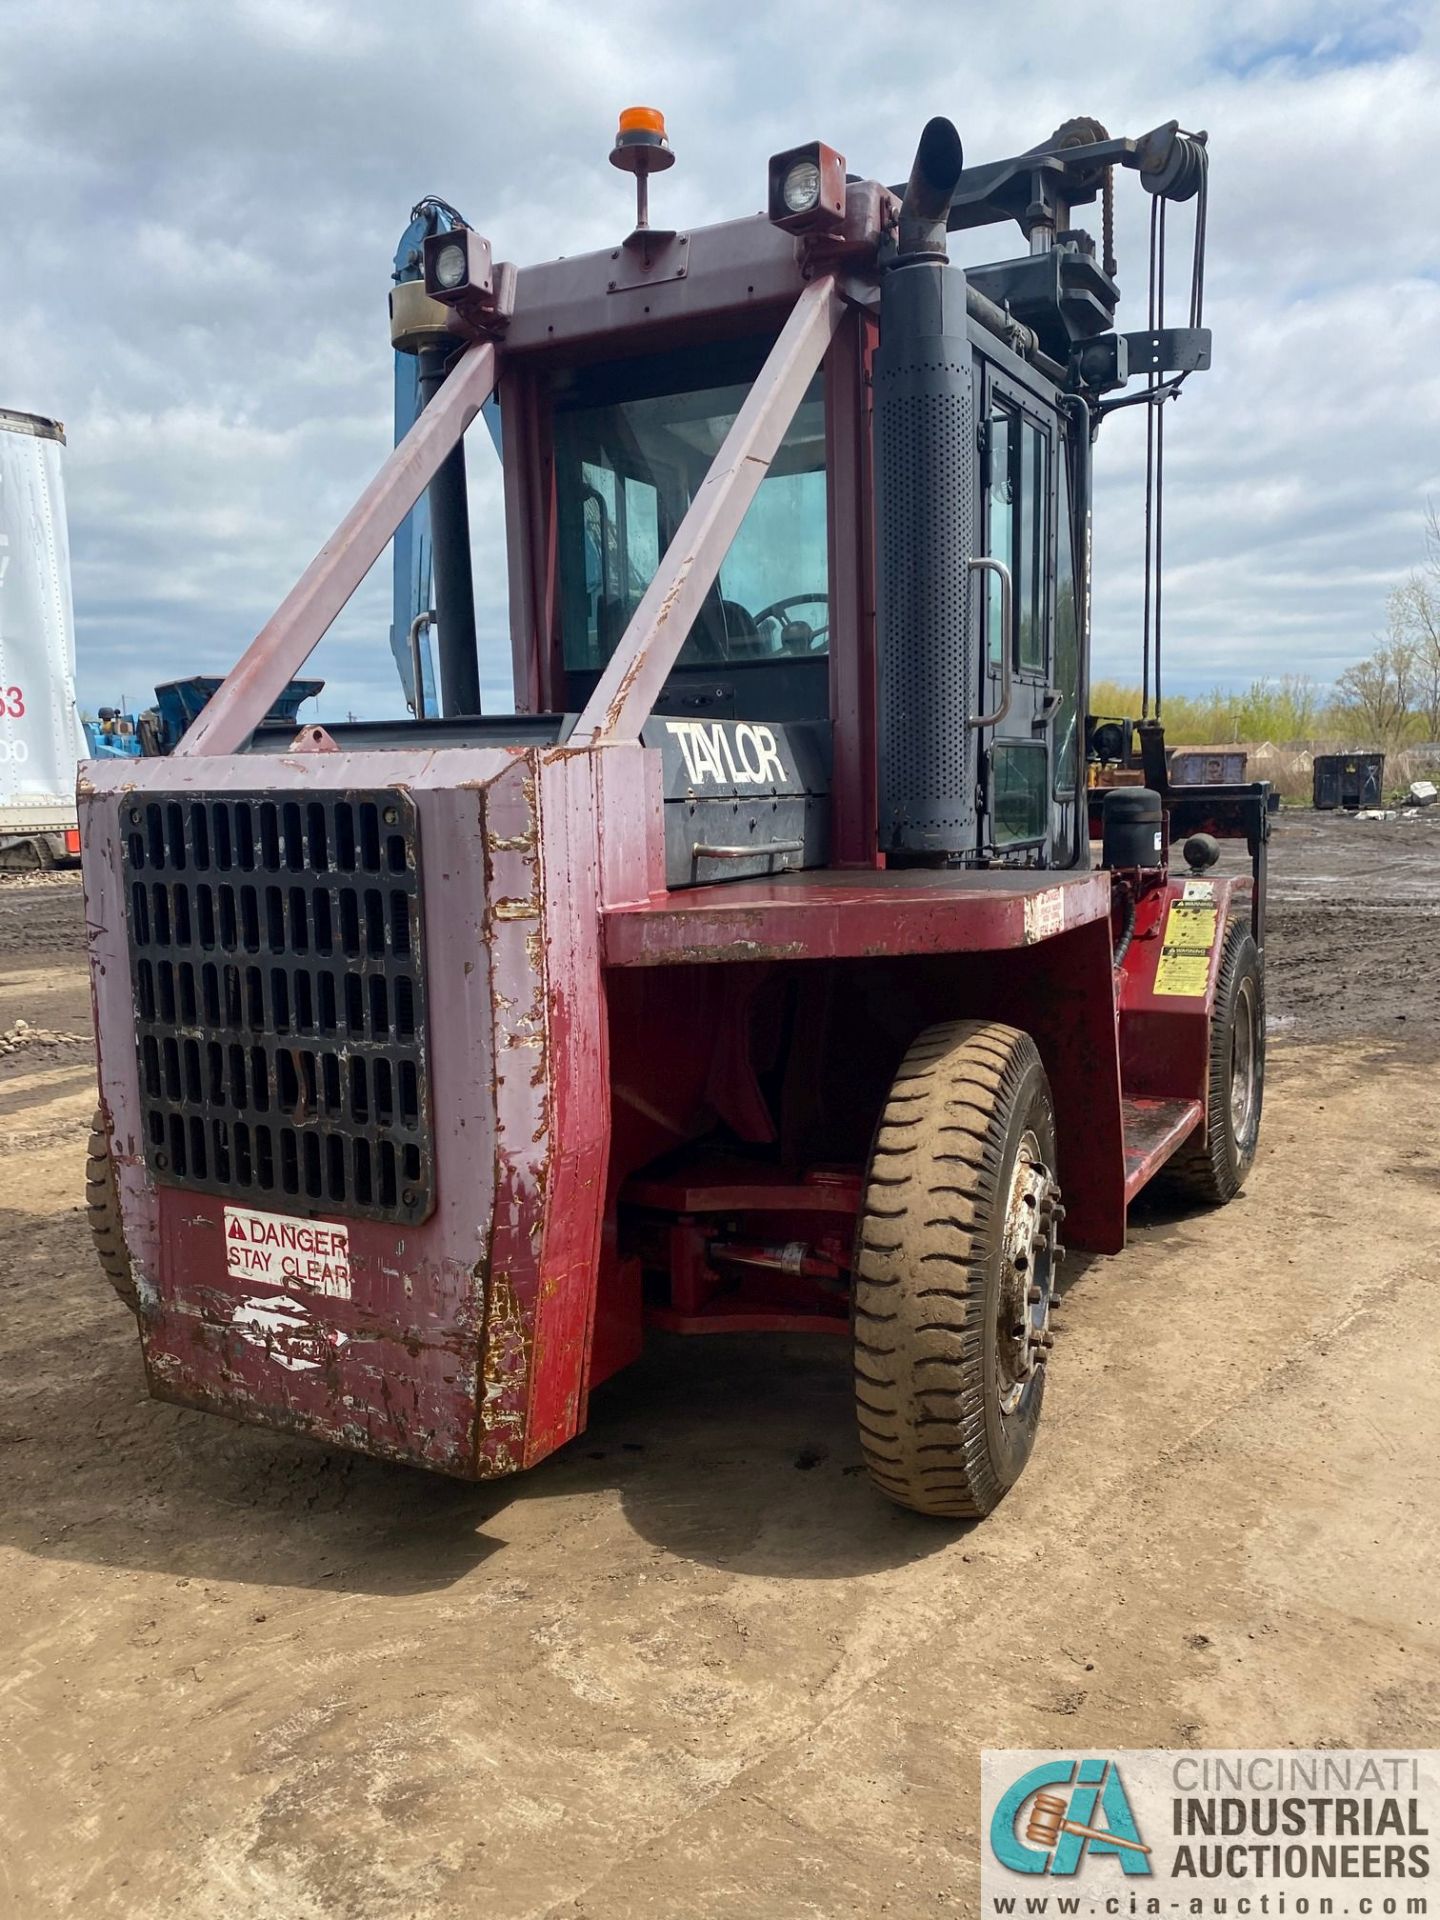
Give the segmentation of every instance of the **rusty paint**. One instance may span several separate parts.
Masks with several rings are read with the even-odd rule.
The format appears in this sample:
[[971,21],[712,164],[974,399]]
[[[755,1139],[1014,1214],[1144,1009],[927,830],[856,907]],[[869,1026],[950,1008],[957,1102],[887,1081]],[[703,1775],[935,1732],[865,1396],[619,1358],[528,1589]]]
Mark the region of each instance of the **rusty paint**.
[[738,939],[722,944],[707,945],[701,942],[668,948],[654,955],[647,964],[665,967],[781,960],[807,958],[809,950],[803,942],[773,943],[743,939]]
[[695,965],[720,960],[851,958],[1018,948],[1025,945],[1027,904],[1038,890],[1063,893],[1067,928],[1110,917],[1110,881],[1105,872],[1079,873],[1057,882],[1054,875],[1011,871],[857,870],[846,872],[811,870],[763,879],[714,884],[611,909],[605,916],[605,954],[609,966]]
[[527,1378],[529,1367],[529,1319],[518,1300],[504,1271],[492,1269],[485,1284],[485,1331],[480,1382],[480,1419],[486,1438],[484,1456],[490,1472],[500,1474],[518,1470],[522,1460],[525,1422],[524,1397],[515,1390]]
[[[488,1090],[493,1042],[484,944],[482,816],[476,797],[514,764],[509,754],[461,749],[442,757],[426,752],[326,756],[325,775],[335,786],[400,783],[417,796],[429,887],[426,906],[434,1016],[446,1038],[433,1070],[442,1125],[437,1140],[438,1179],[454,1198],[419,1229],[350,1222],[356,1301],[302,1303],[303,1313],[274,1305],[282,1293],[226,1276],[213,1251],[219,1242],[218,1203],[184,1190],[155,1188],[137,1152],[134,1028],[117,849],[121,794],[160,784],[211,792],[253,786],[255,763],[220,759],[199,764],[164,760],[120,780],[96,767],[86,799],[86,876],[92,991],[100,1040],[102,1098],[115,1144],[122,1217],[141,1296],[143,1341],[151,1390],[160,1397],[462,1475],[486,1469],[477,1461],[478,1375],[484,1301],[474,1272],[487,1256],[494,1210],[490,1190],[494,1095]],[[231,1317],[244,1298],[263,1302],[257,1315],[286,1315],[267,1347],[235,1336]],[[318,762],[286,757],[265,769],[278,791],[314,790]],[[283,1367],[274,1355],[306,1358],[306,1319],[315,1330],[314,1367]],[[463,794],[449,785],[454,774],[467,784]]]

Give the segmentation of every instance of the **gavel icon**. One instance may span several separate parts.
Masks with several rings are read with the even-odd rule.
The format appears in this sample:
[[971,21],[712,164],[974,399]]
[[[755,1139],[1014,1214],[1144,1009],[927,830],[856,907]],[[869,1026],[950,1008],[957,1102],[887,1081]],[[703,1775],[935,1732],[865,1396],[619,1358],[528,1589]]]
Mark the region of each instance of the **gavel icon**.
[[1042,1793],[1036,1795],[1026,1828],[1026,1839],[1048,1849],[1054,1847],[1062,1831],[1082,1838],[1101,1841],[1146,1855],[1152,1851],[1147,1845],[1065,1819],[1067,1803],[1058,1796]]

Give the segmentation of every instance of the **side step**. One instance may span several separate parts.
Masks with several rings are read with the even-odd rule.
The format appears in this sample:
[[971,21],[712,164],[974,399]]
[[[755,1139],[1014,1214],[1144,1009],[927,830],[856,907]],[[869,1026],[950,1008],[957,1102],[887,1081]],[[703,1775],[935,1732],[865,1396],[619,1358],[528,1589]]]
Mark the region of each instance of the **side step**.
[[1125,1170],[1125,1198],[1127,1205],[1184,1143],[1201,1119],[1203,1108],[1199,1100],[1140,1098],[1122,1100]]

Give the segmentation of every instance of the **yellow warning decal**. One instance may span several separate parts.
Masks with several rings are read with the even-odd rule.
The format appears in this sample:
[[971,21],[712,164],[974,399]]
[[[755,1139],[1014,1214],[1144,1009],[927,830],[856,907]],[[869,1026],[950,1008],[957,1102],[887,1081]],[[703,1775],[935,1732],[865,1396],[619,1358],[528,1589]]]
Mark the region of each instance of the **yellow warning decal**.
[[1172,902],[1168,910],[1160,959],[1157,966],[1154,988],[1155,995],[1202,997],[1207,990],[1211,956],[1216,937],[1217,911],[1214,903],[1183,899]]

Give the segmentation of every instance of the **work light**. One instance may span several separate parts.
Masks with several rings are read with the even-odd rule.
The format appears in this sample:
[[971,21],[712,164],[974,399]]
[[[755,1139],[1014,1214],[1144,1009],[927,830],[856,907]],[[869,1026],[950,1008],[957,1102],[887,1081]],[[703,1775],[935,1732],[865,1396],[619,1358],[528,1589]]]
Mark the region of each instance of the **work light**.
[[768,218],[787,231],[808,234],[836,233],[844,226],[846,206],[845,157],[822,143],[816,142],[772,157],[769,163]]
[[785,206],[792,214],[806,213],[813,209],[819,200],[821,185],[820,170],[813,160],[805,159],[794,164],[785,175],[782,187],[782,195]]
[[435,276],[437,284],[442,289],[451,290],[461,285],[466,277],[466,261],[464,248],[452,242],[439,250],[435,263]]
[[493,291],[491,247],[489,241],[469,227],[457,227],[452,230],[427,236],[423,243],[423,267],[425,291],[433,299],[449,305],[488,299]]

